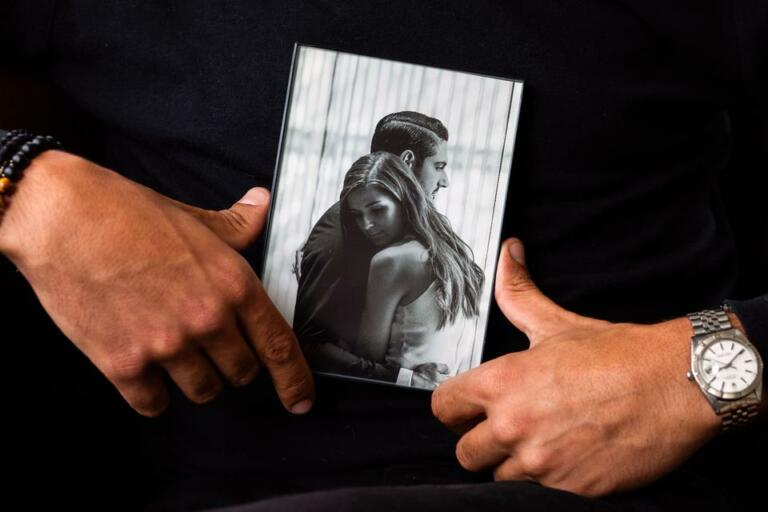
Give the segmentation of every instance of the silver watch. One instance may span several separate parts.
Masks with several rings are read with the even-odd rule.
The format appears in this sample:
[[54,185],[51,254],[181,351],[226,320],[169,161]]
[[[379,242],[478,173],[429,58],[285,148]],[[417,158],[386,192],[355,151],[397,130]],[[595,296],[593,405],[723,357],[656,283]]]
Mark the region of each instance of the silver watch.
[[691,344],[691,369],[687,375],[688,379],[697,383],[716,413],[723,418],[722,428],[724,432],[749,423],[757,416],[762,393],[763,371],[763,363],[759,353],[742,332],[733,327],[724,310],[706,310],[687,315],[692,324],[694,332]]

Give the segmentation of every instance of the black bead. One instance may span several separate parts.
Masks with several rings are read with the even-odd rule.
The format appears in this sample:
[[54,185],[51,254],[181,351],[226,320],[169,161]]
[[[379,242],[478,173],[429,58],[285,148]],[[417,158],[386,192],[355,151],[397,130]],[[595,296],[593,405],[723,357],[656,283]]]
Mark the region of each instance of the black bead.
[[14,182],[18,182],[22,177],[24,171],[29,164],[31,160],[47,149],[60,148],[61,144],[50,136],[33,135],[24,130],[13,130],[0,140],[0,165],[1,175],[9,179]]

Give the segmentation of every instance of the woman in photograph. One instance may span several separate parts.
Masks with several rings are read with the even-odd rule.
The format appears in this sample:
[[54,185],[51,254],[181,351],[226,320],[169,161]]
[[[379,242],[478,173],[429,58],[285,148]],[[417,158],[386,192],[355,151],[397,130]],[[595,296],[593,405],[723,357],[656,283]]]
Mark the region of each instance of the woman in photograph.
[[477,316],[484,277],[482,270],[473,260],[471,249],[452,229],[447,218],[438,212],[426,197],[422,187],[399,157],[387,152],[376,152],[362,157],[355,162],[346,174],[340,198],[340,207],[345,259],[349,264],[343,273],[341,290],[366,285],[365,302],[358,334],[350,349],[364,358],[412,369],[424,364],[433,364],[445,377],[455,375],[461,354],[457,354],[465,320]]

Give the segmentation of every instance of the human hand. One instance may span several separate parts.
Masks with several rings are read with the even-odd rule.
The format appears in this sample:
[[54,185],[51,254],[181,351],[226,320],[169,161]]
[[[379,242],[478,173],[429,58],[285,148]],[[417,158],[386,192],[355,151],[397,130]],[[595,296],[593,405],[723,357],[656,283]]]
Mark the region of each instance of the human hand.
[[432,407],[436,418],[463,435],[455,448],[461,466],[472,471],[493,469],[495,480],[528,480],[591,498],[643,486],[678,466],[718,432],[720,421],[696,385],[685,378],[690,362],[691,326],[685,317],[653,325],[617,324],[577,315],[556,305],[536,288],[525,270],[522,244],[513,238],[504,244],[499,262],[495,296],[504,315],[530,339],[530,349],[491,360],[442,384],[433,394]]
[[165,371],[189,399],[201,404],[214,398],[222,388],[222,375],[231,385],[242,386],[254,379],[261,363],[268,370],[283,405],[294,413],[307,412],[315,398],[312,376],[289,326],[271,303],[252,268],[238,252],[253,242],[263,229],[270,195],[263,189],[252,189],[242,200],[226,211],[206,211],[177,202],[83,159],[62,152],[48,151],[36,158],[27,169],[0,224],[0,251],[10,258],[28,280],[44,308],[66,336],[99,368],[137,412],[150,417],[160,414],[167,406],[168,392],[161,374]]
[[433,362],[420,364],[413,368],[412,385],[414,387],[429,389],[433,389],[438,385],[450,378],[449,374],[449,368],[446,364]]

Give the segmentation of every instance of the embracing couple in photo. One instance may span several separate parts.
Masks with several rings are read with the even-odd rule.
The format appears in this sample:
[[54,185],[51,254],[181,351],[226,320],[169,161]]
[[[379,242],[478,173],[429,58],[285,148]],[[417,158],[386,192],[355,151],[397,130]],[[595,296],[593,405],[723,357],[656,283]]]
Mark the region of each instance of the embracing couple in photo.
[[371,153],[360,157],[346,172],[339,200],[322,215],[297,254],[298,291],[293,325],[311,366],[317,371],[388,381],[415,387],[432,388],[458,371],[459,347],[466,321],[477,316],[484,279],[483,271],[473,260],[472,250],[453,230],[447,218],[437,211],[433,203],[440,189],[450,186],[446,172],[448,131],[441,121],[416,112],[403,111],[387,115],[377,124],[371,143]]

